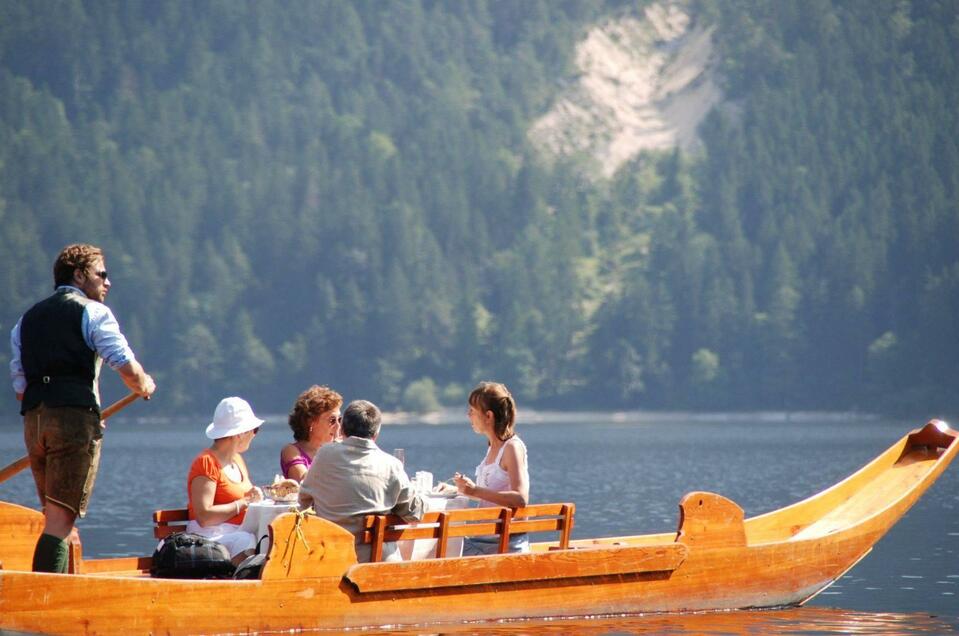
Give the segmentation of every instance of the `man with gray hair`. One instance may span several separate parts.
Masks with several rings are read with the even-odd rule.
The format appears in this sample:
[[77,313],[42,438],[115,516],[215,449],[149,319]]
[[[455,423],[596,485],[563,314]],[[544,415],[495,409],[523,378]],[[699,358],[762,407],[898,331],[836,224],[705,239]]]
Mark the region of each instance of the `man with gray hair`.
[[[375,442],[380,430],[381,414],[376,405],[364,400],[350,402],[342,414],[342,428],[345,439],[340,443],[326,444],[318,450],[300,488],[299,502],[302,509],[312,506],[317,516],[331,521],[358,535],[362,529],[363,518],[370,514],[395,514],[408,521],[421,520],[425,509],[423,498],[416,492],[400,461],[380,449]],[[401,558],[395,543],[384,543],[383,560],[395,561]],[[356,546],[358,561],[363,562],[370,560],[370,546],[358,542]]]

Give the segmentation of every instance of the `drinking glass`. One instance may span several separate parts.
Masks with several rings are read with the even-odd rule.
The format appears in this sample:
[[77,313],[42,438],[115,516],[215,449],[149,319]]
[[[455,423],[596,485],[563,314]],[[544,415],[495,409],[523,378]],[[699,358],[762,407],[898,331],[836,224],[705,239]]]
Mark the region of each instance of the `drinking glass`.
[[393,451],[393,456],[400,460],[401,464],[405,464],[405,450],[402,448],[395,448]]
[[431,492],[433,487],[433,474],[427,471],[416,471],[414,482],[418,491],[423,494],[427,494]]

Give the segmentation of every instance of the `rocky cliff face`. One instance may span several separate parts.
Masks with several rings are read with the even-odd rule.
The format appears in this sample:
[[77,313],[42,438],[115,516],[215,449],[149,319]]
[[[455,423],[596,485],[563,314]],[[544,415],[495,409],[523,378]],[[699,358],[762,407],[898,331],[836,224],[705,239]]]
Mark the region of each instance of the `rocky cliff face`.
[[663,150],[678,147],[688,150],[697,144],[696,127],[705,116],[722,98],[713,76],[711,30],[698,26],[681,3],[657,3],[647,7],[642,18],[623,17],[593,28],[576,48],[575,63],[580,72],[568,89],[563,91],[550,111],[535,122],[529,133],[534,144],[550,156],[586,156],[595,162],[595,176],[605,178],[612,176],[622,164],[645,150]]

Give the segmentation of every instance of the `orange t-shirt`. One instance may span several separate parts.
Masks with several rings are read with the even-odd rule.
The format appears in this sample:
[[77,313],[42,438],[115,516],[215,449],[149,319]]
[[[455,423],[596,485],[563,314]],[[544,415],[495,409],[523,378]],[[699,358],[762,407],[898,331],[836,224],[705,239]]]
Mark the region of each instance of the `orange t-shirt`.
[[[194,459],[189,471],[187,485],[189,519],[193,520],[197,519],[189,489],[194,479],[198,477],[203,477],[215,482],[216,486],[213,504],[231,503],[242,498],[247,491],[253,487],[244,461],[240,455],[236,456],[236,463],[241,473],[242,481],[237,483],[229,479],[224,472],[219,462],[210,449],[206,449]],[[245,509],[238,514],[223,523],[241,524],[245,516]]]

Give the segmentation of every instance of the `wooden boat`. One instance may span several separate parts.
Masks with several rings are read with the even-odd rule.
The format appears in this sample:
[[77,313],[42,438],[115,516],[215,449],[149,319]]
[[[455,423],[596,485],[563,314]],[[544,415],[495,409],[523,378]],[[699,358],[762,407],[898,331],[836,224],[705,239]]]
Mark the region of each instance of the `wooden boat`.
[[523,510],[469,509],[431,515],[429,523],[403,529],[386,517],[371,517],[359,540],[370,542],[374,553],[383,540],[433,537],[440,555],[451,537],[482,533],[499,535],[503,544],[512,532],[556,530],[560,539],[533,544],[532,553],[431,559],[420,561],[356,563],[355,536],[324,520],[296,513],[283,514],[271,523],[272,546],[260,580],[176,580],[149,578],[149,557],[76,560],[71,575],[26,572],[41,522],[38,511],[0,502],[0,629],[47,633],[209,633],[436,625],[496,619],[588,616],[794,606],[803,604],[852,568],[943,472],[959,451],[958,432],[935,420],[905,436],[849,478],[804,501],[747,520],[736,503],[713,493],[693,492],[681,499],[677,533],[568,540],[572,517],[571,505],[546,505]]

